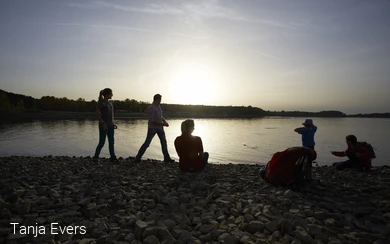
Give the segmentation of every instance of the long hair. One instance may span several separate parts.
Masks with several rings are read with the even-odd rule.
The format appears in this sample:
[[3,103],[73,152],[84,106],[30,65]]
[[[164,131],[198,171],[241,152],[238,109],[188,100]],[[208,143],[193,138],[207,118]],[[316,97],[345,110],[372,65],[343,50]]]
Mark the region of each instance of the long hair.
[[182,134],[186,134],[187,135],[192,133],[194,128],[194,120],[190,119],[186,120],[181,123],[181,128]]
[[104,89],[99,92],[98,101],[102,101],[106,95],[107,95],[112,93],[112,89],[108,88],[106,88]]

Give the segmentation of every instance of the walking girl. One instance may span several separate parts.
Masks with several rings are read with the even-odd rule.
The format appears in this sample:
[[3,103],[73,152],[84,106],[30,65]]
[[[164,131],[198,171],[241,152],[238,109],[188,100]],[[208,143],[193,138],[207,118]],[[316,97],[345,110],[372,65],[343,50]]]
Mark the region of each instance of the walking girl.
[[95,162],[99,162],[99,155],[105,143],[106,137],[108,138],[110,158],[111,162],[115,162],[118,161],[115,154],[114,147],[114,129],[118,128],[114,123],[114,111],[112,103],[108,100],[111,99],[113,95],[111,88],[106,88],[100,91],[99,95],[98,102],[96,109],[96,116],[99,122],[99,142],[97,146],[93,160]]

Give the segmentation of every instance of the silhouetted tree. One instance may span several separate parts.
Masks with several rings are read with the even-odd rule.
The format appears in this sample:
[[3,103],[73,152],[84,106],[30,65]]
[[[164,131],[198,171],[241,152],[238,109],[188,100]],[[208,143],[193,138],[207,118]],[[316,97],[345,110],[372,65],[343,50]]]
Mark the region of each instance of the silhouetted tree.
[[0,91],[0,109],[4,109],[7,110],[12,108],[12,106],[8,98],[7,92],[6,94],[4,91]]

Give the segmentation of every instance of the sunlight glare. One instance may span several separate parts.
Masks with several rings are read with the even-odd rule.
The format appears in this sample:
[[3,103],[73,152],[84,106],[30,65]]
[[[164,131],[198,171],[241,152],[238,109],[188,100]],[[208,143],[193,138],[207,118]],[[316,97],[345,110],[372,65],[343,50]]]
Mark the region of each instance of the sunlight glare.
[[209,68],[205,66],[199,65],[183,65],[178,67],[177,71],[174,75],[173,82],[173,88],[174,94],[179,104],[209,105],[213,104],[215,96],[217,95],[215,92],[215,88],[217,81],[215,73]]

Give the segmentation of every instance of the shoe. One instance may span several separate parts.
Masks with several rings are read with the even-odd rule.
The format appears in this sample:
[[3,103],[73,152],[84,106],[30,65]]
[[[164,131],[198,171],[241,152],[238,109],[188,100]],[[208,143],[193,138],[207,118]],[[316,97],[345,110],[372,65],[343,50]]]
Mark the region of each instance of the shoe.
[[94,163],[99,163],[100,162],[99,158],[97,158],[93,157],[92,160]]
[[119,161],[116,157],[112,157],[111,159],[110,157],[110,161],[113,163],[119,163]]
[[175,160],[170,158],[168,159],[164,159],[164,162],[167,163],[171,163],[175,162]]

